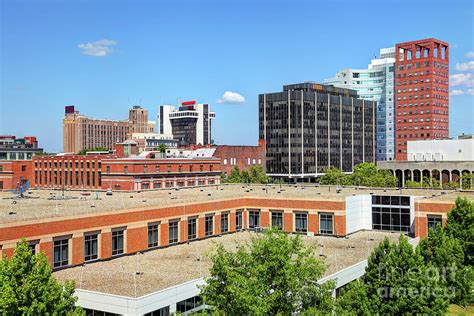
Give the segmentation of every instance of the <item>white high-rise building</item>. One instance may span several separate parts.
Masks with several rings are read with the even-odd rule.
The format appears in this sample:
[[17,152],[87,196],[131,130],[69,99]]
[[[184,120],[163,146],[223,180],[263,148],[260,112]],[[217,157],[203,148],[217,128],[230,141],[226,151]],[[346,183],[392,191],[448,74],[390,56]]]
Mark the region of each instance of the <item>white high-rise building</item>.
[[326,79],[324,83],[339,87],[352,89],[356,90],[361,98],[372,101],[377,101],[376,130],[377,161],[391,160],[395,160],[395,145],[394,90],[395,47],[385,48],[380,50],[380,58],[373,58],[367,69],[360,69],[346,68],[337,73],[335,78]]
[[205,145],[212,144],[211,131],[211,122],[215,117],[215,113],[210,111],[210,104],[197,104],[196,101],[190,101],[188,102],[182,102],[177,110],[175,106],[169,105],[162,105],[159,112],[160,132],[162,134],[172,134],[179,146],[200,145],[198,144]]

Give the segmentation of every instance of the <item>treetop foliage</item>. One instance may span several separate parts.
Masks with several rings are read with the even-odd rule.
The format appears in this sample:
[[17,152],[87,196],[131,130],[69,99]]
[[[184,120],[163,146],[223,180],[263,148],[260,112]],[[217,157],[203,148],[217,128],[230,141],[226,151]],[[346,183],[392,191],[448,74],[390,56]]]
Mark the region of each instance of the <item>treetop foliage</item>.
[[321,278],[325,269],[323,262],[316,258],[313,248],[305,246],[299,237],[294,237],[274,229],[266,231],[260,236],[252,238],[250,244],[241,247],[235,252],[228,251],[220,244],[210,255],[213,265],[211,269],[211,275],[207,280],[201,291],[205,303],[228,315],[248,315],[277,314],[288,315],[305,311],[315,306],[328,312],[332,310],[331,295],[334,285],[330,282],[320,286],[317,281]]
[[18,244],[11,259],[4,257],[0,262],[0,314],[5,315],[44,315],[48,314],[63,315],[67,314],[82,315],[84,311],[75,305],[77,298],[73,296],[75,286],[73,282],[67,282],[62,286],[52,275],[52,270],[50,266],[47,262],[47,257],[42,253],[33,255],[27,241],[23,239]]

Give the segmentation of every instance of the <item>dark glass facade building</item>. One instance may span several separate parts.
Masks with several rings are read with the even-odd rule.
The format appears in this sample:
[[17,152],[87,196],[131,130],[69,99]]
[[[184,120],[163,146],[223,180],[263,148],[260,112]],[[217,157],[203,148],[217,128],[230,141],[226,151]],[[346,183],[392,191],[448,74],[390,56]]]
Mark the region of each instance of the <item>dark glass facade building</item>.
[[311,83],[301,83],[282,86],[284,91],[259,95],[259,137],[265,140],[266,148],[266,169],[269,176],[280,178],[304,179],[308,180],[324,173],[325,169],[331,166],[339,168],[345,172],[352,172],[354,165],[363,162],[375,162],[375,116],[376,102],[359,99],[355,90]]

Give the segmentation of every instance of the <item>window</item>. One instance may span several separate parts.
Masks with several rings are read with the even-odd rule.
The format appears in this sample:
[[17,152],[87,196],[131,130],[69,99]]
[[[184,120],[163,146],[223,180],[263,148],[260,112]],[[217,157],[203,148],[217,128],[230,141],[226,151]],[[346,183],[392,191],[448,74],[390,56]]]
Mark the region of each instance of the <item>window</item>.
[[174,220],[169,223],[169,244],[173,244],[178,242],[179,221],[180,220]]
[[188,240],[195,239],[197,236],[197,218],[189,218],[188,221]]
[[29,246],[31,250],[33,256],[34,255],[36,254],[36,247],[39,243],[39,240],[35,240],[37,241],[29,241]]
[[124,166],[124,173],[127,174],[128,174],[128,166]]
[[260,211],[256,210],[252,210],[254,211],[249,211],[249,229],[254,229],[258,227],[260,227]]
[[54,241],[53,252],[53,267],[60,267],[67,266],[69,263],[69,240],[70,239],[66,238],[64,239],[56,240]]
[[148,167],[149,166],[145,165],[143,171],[144,173],[148,173]]
[[213,235],[213,221],[214,215],[206,215],[205,220],[205,236],[209,236]]
[[236,230],[238,231],[242,230],[243,226],[243,212],[241,211],[237,211],[236,214]]
[[169,316],[170,314],[170,307],[168,306],[161,308],[152,312],[145,314],[145,316]]
[[221,232],[223,233],[228,232],[228,213],[223,213],[225,214],[221,214]]
[[148,225],[148,246],[149,248],[156,247],[159,245],[159,229],[158,224],[152,224]]
[[112,255],[116,255],[123,254],[124,252],[124,231],[123,229],[120,229],[112,231]]
[[84,236],[84,261],[89,261],[94,260],[98,258],[98,234],[89,234]]
[[429,215],[427,216],[428,230],[434,228],[439,224],[442,225],[442,216],[440,215]]
[[198,296],[196,296],[176,303],[176,311],[179,313],[184,313],[192,310],[202,305],[202,299]]
[[281,211],[272,211],[271,214],[271,225],[276,228],[283,229],[283,212]]
[[160,172],[160,166],[158,165],[156,165],[155,170],[156,172]]
[[303,232],[303,233],[307,232],[307,222],[308,218],[307,213],[302,213],[298,212],[296,213],[295,214],[295,231],[298,232]]
[[21,169],[24,173],[26,170],[26,165],[22,165]]
[[109,175],[110,171],[110,166],[106,166],[106,173],[108,173]]
[[319,232],[320,234],[331,235],[334,233],[333,226],[333,214],[331,213],[321,213],[320,216],[320,223]]

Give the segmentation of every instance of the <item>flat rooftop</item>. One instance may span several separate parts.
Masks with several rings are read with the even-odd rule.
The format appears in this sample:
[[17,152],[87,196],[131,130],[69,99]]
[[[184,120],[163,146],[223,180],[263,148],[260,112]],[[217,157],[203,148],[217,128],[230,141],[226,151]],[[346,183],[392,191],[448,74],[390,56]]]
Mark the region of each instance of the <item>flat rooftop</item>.
[[[117,258],[111,260],[87,264],[54,272],[54,276],[62,282],[66,280],[75,280],[76,288],[93,291],[130,297],[138,297],[174,286],[196,279],[209,276],[209,270],[212,264],[210,260],[206,255],[218,243],[222,243],[226,249],[235,251],[239,245],[243,245],[249,242],[251,237],[261,235],[256,233],[245,231],[196,241],[186,244],[182,244]],[[327,269],[324,276],[329,275],[368,258],[372,249],[376,246],[386,237],[393,241],[398,240],[399,234],[395,233],[372,231],[361,231],[344,238],[340,238],[328,236],[319,236],[315,237],[301,236],[304,243],[315,248],[315,255],[323,260]]]
[[[465,196],[474,201],[474,191],[464,192],[449,190],[406,189],[357,188],[351,187],[341,189],[338,194],[334,186],[298,185],[250,185],[233,184],[227,185],[174,189],[165,189],[136,192],[114,192],[112,196],[106,196],[105,192],[42,190],[31,190],[25,194],[28,198],[18,199],[11,199],[15,196],[10,192],[0,192],[0,224],[66,217],[122,211],[139,210],[179,205],[183,205],[241,198],[265,198],[289,200],[332,201],[344,201],[347,196],[367,194],[396,195],[411,195],[429,198],[429,202],[453,202],[457,196]],[[80,193],[87,193],[91,195],[84,196]]]

